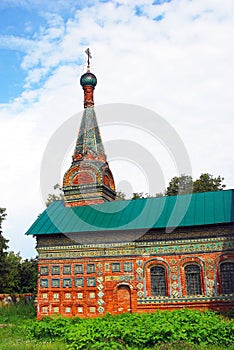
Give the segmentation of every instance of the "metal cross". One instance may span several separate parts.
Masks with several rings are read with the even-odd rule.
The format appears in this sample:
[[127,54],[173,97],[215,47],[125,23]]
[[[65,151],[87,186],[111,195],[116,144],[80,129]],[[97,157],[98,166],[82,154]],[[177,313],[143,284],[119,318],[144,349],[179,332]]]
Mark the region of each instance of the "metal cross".
[[91,53],[89,48],[87,48],[85,52],[87,54],[88,58],[88,66],[90,66],[90,59],[92,58]]

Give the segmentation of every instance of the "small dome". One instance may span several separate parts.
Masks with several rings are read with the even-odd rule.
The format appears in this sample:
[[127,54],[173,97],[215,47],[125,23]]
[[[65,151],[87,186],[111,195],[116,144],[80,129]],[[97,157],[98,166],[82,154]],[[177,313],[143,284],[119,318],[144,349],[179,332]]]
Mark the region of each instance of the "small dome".
[[95,75],[92,73],[88,72],[84,74],[83,74],[80,79],[80,83],[82,87],[87,86],[91,86],[95,87],[97,83],[97,79]]

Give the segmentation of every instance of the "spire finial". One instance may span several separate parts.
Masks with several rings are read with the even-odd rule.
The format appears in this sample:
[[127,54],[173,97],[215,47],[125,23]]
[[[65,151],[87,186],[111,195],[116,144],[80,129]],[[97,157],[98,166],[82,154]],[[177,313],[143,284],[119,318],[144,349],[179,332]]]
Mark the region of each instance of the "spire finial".
[[90,59],[92,58],[91,53],[89,48],[88,47],[85,51],[85,53],[86,53],[88,57],[87,62],[87,72],[90,72]]

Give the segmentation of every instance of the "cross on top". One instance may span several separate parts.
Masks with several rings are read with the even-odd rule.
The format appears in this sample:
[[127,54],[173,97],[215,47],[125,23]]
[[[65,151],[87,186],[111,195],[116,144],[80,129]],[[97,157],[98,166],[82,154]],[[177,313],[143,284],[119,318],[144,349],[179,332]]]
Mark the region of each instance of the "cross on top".
[[85,52],[86,53],[88,57],[88,62],[87,60],[88,65],[88,69],[90,65],[90,59],[92,58],[91,53],[89,48],[87,48]]

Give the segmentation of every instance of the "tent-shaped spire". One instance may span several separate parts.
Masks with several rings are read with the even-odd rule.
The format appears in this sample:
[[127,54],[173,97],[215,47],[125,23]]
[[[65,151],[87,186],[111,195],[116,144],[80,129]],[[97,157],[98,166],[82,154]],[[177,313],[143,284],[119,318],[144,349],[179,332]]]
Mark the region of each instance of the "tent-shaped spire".
[[89,60],[91,57],[89,49],[85,51],[88,55],[88,65],[87,72],[81,76],[80,82],[84,91],[84,110],[72,161],[71,167],[67,171],[64,176],[63,182],[64,202],[66,206],[75,206],[95,204],[101,203],[105,201],[110,201],[115,199],[116,194],[114,180],[111,171],[107,162],[103,144],[101,138],[96,116],[94,109],[93,92],[97,83],[96,76],[90,72]]

